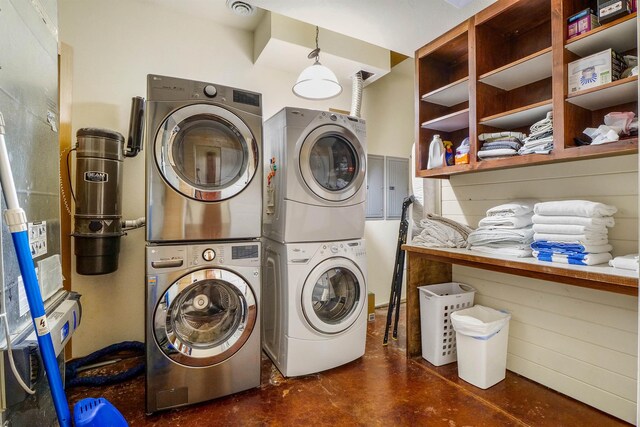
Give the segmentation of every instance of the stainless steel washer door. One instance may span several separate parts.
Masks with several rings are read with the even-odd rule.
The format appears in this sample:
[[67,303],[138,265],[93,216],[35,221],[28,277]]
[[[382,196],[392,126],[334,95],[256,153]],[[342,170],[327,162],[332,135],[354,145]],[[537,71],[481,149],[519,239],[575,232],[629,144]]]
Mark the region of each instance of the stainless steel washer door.
[[364,151],[356,136],[349,129],[336,125],[323,125],[315,129],[306,136],[300,148],[299,167],[304,181],[311,191],[321,198],[330,201],[345,201],[357,193],[364,181],[366,169],[366,159]]
[[358,318],[363,308],[366,295],[366,285],[364,277],[358,267],[351,261],[345,258],[335,257],[324,261],[316,266],[308,276],[302,292],[302,308],[306,319],[313,328],[320,332],[328,334],[334,334],[342,332],[349,328]]
[[238,351],[250,337],[257,319],[257,308],[254,294],[247,282],[240,276],[230,271],[219,269],[205,269],[184,276],[169,287],[157,304],[154,315],[154,333],[157,344],[167,357],[183,365],[197,367],[210,366],[226,360]]
[[220,201],[233,197],[242,191],[254,177],[259,160],[259,148],[256,139],[247,125],[237,115],[226,109],[212,104],[194,104],[176,110],[167,117],[157,131],[154,148],[156,163],[162,176],[169,185],[184,196],[201,201]]

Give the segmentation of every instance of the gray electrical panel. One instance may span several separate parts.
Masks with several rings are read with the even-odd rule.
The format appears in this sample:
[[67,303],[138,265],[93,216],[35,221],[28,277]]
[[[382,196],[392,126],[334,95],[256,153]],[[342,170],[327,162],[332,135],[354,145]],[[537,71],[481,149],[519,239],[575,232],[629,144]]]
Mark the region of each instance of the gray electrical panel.
[[384,157],[377,155],[367,155],[367,184],[366,207],[366,219],[384,219]]
[[409,190],[409,160],[405,158],[386,157],[386,173],[387,177],[386,190],[387,195],[386,198],[387,202],[386,213],[387,211],[386,219],[401,219],[402,206],[403,200],[408,196]]

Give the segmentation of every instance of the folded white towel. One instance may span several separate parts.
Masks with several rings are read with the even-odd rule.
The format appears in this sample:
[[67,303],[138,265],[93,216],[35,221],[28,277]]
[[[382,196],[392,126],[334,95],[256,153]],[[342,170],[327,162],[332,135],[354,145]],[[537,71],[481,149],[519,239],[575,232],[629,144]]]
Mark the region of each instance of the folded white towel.
[[591,201],[579,200],[565,200],[561,201],[556,201],[537,203],[534,208],[534,213],[541,215],[558,215],[571,216],[594,217],[600,217],[611,216],[617,212],[617,208],[613,206]]
[[468,239],[468,244],[471,245],[508,244],[530,244],[533,240],[533,231],[531,227],[520,228],[522,229],[486,229],[480,228],[469,234]]
[[517,246],[496,246],[490,245],[484,246],[471,246],[470,250],[488,254],[493,255],[500,255],[511,256],[521,258],[527,257],[531,257],[532,253],[531,249],[526,248],[522,249]]
[[630,255],[619,256],[609,261],[609,266],[616,268],[637,271],[635,272],[639,271],[639,254],[628,254]]
[[524,199],[520,200],[516,200],[500,205],[491,208],[486,211],[487,217],[501,216],[506,217],[512,217],[524,215],[533,212],[534,207],[538,201],[533,199]]
[[510,157],[514,156],[518,154],[516,150],[508,148],[501,148],[503,149],[484,150],[480,150],[477,154],[480,159],[484,159],[502,157]]
[[[600,264],[607,263],[612,257],[610,253],[597,253],[586,255],[582,260],[576,260],[571,258],[565,255],[557,254],[552,254],[551,261],[555,263],[571,264],[578,265],[596,265]],[[533,256],[537,257],[538,254],[534,250]]]
[[604,245],[608,244],[608,238],[601,235],[597,235],[575,234],[571,235],[559,234],[539,233],[535,233],[533,237],[534,241],[541,241],[539,240],[547,241],[567,243],[572,243],[594,245]]
[[419,221],[423,231],[412,239],[412,243],[418,245],[428,247],[442,247],[457,248],[466,247],[467,243],[467,237],[472,230],[466,226],[445,218],[429,215],[429,217]]
[[601,226],[612,227],[616,224],[614,218],[610,216],[600,217],[590,217],[572,216],[542,215],[534,214],[531,221],[535,224],[565,224],[589,226]]
[[533,224],[533,230],[537,233],[564,234],[570,235],[577,234],[584,234],[592,236],[598,235],[607,236],[609,230],[604,226],[588,226],[564,224]]
[[522,228],[532,224],[531,214],[524,214],[526,215],[514,216],[492,216],[486,217],[480,220],[478,224],[480,228],[508,228],[506,229]]

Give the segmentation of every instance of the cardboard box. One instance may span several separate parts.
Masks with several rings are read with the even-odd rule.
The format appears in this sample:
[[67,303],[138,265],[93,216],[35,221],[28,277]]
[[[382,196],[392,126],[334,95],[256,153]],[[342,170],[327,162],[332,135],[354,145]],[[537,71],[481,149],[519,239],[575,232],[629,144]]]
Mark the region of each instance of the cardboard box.
[[598,17],[592,13],[590,9],[586,9],[568,18],[567,31],[567,40],[577,36],[585,33],[599,26]]
[[375,319],[375,294],[372,292],[368,292],[368,321],[374,321]]
[[571,94],[579,91],[599,86],[617,80],[624,69],[624,59],[612,49],[607,50],[579,59],[568,64],[568,93]]
[[631,13],[633,9],[631,0],[598,0],[598,16],[600,24],[602,24],[613,21]]

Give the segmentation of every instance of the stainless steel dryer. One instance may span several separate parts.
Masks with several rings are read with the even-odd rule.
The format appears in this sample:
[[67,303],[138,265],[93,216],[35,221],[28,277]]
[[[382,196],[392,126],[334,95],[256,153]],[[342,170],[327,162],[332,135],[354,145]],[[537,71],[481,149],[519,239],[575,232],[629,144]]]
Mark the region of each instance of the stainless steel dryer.
[[149,74],[147,93],[147,115],[145,129],[146,150],[147,240],[151,242],[247,239],[260,237],[262,188],[261,179],[262,111],[260,94],[214,84]]
[[146,249],[146,409],[147,413],[209,400],[259,386],[261,358],[259,305],[260,301],[260,241],[228,243],[217,242],[187,245],[149,245]]

